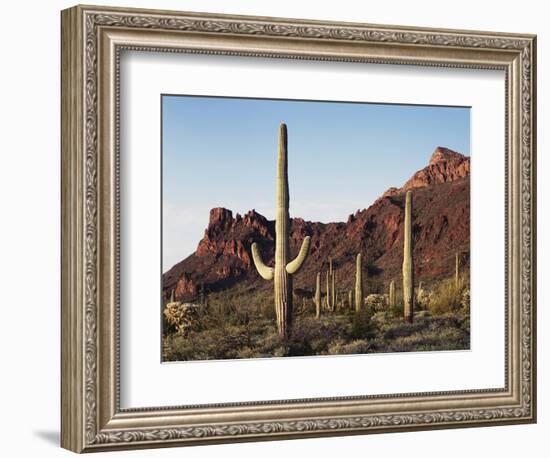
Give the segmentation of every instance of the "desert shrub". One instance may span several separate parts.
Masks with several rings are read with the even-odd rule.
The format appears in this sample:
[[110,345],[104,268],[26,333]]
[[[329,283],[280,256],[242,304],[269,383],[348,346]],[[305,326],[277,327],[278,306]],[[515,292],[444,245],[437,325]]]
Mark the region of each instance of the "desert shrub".
[[354,340],[350,342],[346,342],[342,340],[337,340],[328,347],[328,354],[332,355],[355,354],[363,354],[368,353],[371,348],[371,346],[368,340]]
[[406,322],[401,319],[395,319],[380,324],[380,329],[374,339],[370,340],[371,352],[397,352],[420,351],[451,350],[469,348],[469,318],[450,315],[435,317],[431,317],[422,310],[416,317],[413,323]]
[[276,314],[273,299],[270,295],[267,297],[263,297],[259,298],[255,304],[256,312],[260,317],[268,319],[275,321],[276,319]]
[[373,322],[378,323],[382,323],[387,321],[390,317],[388,310],[384,311],[375,312],[372,317]]
[[440,283],[435,286],[430,297],[428,306],[431,313],[435,315],[440,315],[456,311],[461,307],[462,293],[463,286],[459,284],[457,288],[454,278],[450,278],[441,281]]
[[388,346],[388,351],[395,352],[418,351],[451,350],[464,348],[463,340],[464,336],[460,329],[452,328],[444,328],[440,329],[428,328],[424,332],[394,339]]
[[388,307],[388,311],[390,316],[393,317],[402,317],[404,314],[403,298],[403,294],[401,289],[397,287],[397,283],[396,285],[395,298],[395,305],[393,306]]
[[296,355],[303,355],[326,354],[329,346],[332,342],[339,339],[346,340],[351,332],[351,326],[349,320],[344,316],[333,315],[329,316],[322,316],[320,320],[312,317],[303,317],[296,320],[293,330],[292,335],[287,348],[289,356]]
[[236,358],[242,359],[246,359],[257,358],[261,356],[258,351],[249,347],[243,347],[237,351],[237,355]]
[[469,316],[470,312],[470,290],[468,287],[464,287],[463,292],[462,290],[461,298],[460,302],[461,308],[460,310],[462,314],[467,315]]
[[382,324],[379,330],[382,336],[386,341],[395,339],[400,337],[404,337],[422,332],[428,325],[428,321],[425,319],[417,319],[412,323],[405,321],[401,318],[398,318]]
[[470,318],[469,314],[468,314],[461,319],[460,324],[460,328],[461,330],[469,335],[470,333]]
[[187,336],[176,334],[171,335],[164,339],[164,359],[168,361],[182,361],[208,359],[216,359],[218,352],[218,343],[216,334],[209,331],[205,331],[200,333],[189,332]]
[[257,328],[258,332],[253,342],[253,345],[257,350],[261,357],[278,356],[286,356],[287,349],[283,341],[278,334],[275,325],[271,323],[267,323],[261,328]]
[[415,308],[418,309],[424,309],[428,308],[430,295],[429,291],[423,286],[421,288],[420,286],[416,288],[415,304]]
[[354,313],[351,317],[351,330],[350,337],[353,339],[363,339],[371,337],[374,333],[376,328],[375,324],[372,318],[374,313],[370,307],[364,307],[361,311]]

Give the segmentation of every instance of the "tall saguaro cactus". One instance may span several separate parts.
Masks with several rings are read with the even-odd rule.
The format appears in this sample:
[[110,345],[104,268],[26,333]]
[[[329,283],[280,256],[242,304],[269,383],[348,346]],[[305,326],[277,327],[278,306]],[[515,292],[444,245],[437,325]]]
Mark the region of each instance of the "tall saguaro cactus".
[[414,275],[413,252],[412,229],[412,193],[409,189],[406,194],[404,229],[404,247],[403,264],[402,268],[403,272],[403,289],[404,311],[404,316],[407,321],[412,322],[414,313]]
[[330,305],[331,301],[330,300],[330,275],[331,275],[329,270],[327,270],[326,275],[326,290],[325,305],[327,310],[330,310],[331,306]]
[[336,308],[337,295],[336,286],[336,274],[333,268],[333,263],[332,258],[329,258],[328,269],[326,275],[326,301],[325,299],[326,308],[330,311],[334,311]]
[[393,279],[390,283],[389,288],[389,305],[392,309],[393,308],[396,306],[395,287],[395,282]]
[[355,290],[355,311],[357,312],[361,311],[363,304],[363,294],[362,271],[362,254],[358,252],[356,259],[356,267]]
[[455,254],[455,288],[458,289],[459,287],[459,269],[460,265],[459,254],[457,251]]
[[337,302],[336,280],[336,274],[333,270],[332,273],[332,282],[331,291],[332,299],[331,297],[332,305],[332,310],[333,312],[336,308]]
[[315,296],[316,314],[316,318],[320,318],[321,312],[321,275],[319,271],[316,276],[316,283]]
[[282,123],[279,129],[279,139],[276,180],[276,206],[275,229],[275,267],[269,267],[263,262],[257,244],[252,244],[252,255],[255,266],[261,277],[267,280],[274,280],[274,299],[279,335],[285,339],[290,336],[292,324],[292,276],[297,273],[308,256],[310,244],[310,237],[306,236],[303,242],[298,255],[293,261],[288,261],[290,253],[289,244],[290,223],[289,208],[288,163],[288,152],[287,129],[286,124]]

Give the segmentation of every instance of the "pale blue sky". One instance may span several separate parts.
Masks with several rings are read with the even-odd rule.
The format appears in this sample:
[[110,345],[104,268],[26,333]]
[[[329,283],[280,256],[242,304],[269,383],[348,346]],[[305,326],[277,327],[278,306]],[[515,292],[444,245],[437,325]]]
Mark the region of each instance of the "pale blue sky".
[[163,215],[163,272],[193,252],[203,235],[211,208],[220,206],[242,214],[253,208],[270,219],[274,217],[275,179],[278,128],[281,121],[288,125],[290,215],[320,222],[345,221],[348,215],[358,209],[367,208],[389,187],[402,185],[416,171],[426,166],[433,151],[439,145],[470,155],[470,108],[446,107],[229,98],[164,95],[162,99]]

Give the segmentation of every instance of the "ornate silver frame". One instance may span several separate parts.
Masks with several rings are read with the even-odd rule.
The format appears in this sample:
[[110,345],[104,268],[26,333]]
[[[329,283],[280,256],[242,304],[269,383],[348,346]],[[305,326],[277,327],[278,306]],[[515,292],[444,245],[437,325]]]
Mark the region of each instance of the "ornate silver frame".
[[[526,35],[282,19],[83,6],[78,6],[62,11],[62,399],[61,446],[76,452],[258,440],[262,440],[535,422],[536,416],[536,235],[535,88],[536,36]],[[314,399],[148,409],[121,409],[119,404],[118,305],[118,64],[121,49],[167,52],[183,52],[356,62],[365,62],[505,70],[506,76],[506,227],[506,386],[502,389]]]

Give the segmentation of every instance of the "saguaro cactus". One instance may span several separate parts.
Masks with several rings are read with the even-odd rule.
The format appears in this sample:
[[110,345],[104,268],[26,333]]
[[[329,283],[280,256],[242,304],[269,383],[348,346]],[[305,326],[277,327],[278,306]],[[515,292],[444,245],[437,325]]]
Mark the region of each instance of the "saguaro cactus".
[[262,260],[257,243],[252,244],[252,255],[255,266],[261,277],[267,280],[274,280],[274,299],[279,335],[285,339],[290,336],[292,324],[292,276],[297,273],[308,256],[310,244],[310,236],[305,236],[298,255],[293,261],[287,262],[290,254],[289,245],[290,221],[289,208],[288,163],[287,126],[283,122],[279,129],[279,141],[276,180],[276,207],[275,230],[275,267],[268,267]]
[[412,191],[407,191],[406,195],[404,229],[404,247],[403,264],[402,268],[403,272],[403,290],[404,312],[404,317],[407,321],[412,322],[414,313],[414,274],[413,253],[412,230]]
[[458,289],[459,287],[459,271],[460,263],[459,254],[457,251],[455,254],[455,288]]
[[389,288],[389,305],[392,309],[393,308],[396,306],[395,287],[395,283],[393,279],[390,283]]
[[358,312],[362,309],[363,303],[363,294],[362,271],[362,257],[361,253],[358,253],[356,259],[356,267],[355,290],[355,311]]
[[336,308],[337,299],[336,282],[336,274],[333,270],[332,274],[332,278],[331,295],[332,296],[331,301],[332,301],[331,306],[333,312]]
[[331,271],[327,270],[326,275],[326,290],[325,305],[327,310],[330,310],[330,272]]
[[336,307],[337,298],[336,283],[336,274],[333,268],[333,263],[332,258],[329,258],[328,269],[326,275],[326,298],[325,302],[326,308],[330,311],[334,311]]
[[[371,292],[369,287],[368,268],[367,266],[366,268],[362,270],[362,278],[363,292],[363,296],[364,298],[368,296]],[[366,247],[365,250],[365,262],[364,260],[365,266],[367,263],[367,258]]]
[[316,312],[316,318],[320,318],[321,312],[321,275],[319,271],[316,276],[316,284],[315,295],[314,300],[315,298]]

